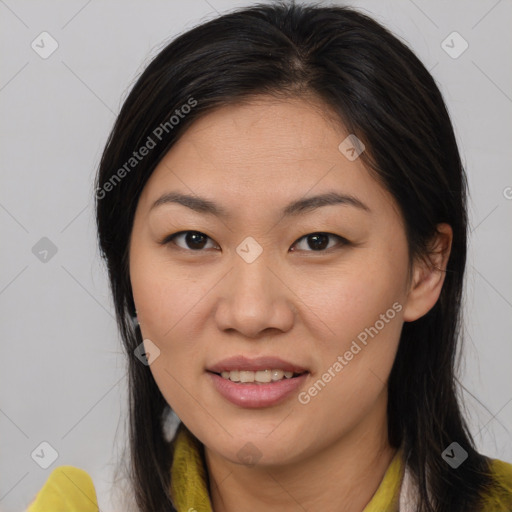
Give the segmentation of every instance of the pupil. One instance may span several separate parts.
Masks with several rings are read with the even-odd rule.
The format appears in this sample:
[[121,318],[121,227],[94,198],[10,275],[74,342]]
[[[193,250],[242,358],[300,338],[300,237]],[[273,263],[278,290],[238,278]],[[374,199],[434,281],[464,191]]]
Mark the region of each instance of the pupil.
[[[309,236],[308,239],[311,240],[311,239],[316,240],[313,245],[309,244],[310,248],[315,249],[324,249],[328,244],[328,236],[324,234],[315,234]],[[318,244],[319,239],[324,239],[319,242]]]
[[[203,248],[206,242],[204,236],[199,233],[195,232],[190,232],[192,233],[187,233],[186,237],[186,241],[187,245],[191,246],[192,249],[199,249]],[[203,237],[203,243],[199,240]]]

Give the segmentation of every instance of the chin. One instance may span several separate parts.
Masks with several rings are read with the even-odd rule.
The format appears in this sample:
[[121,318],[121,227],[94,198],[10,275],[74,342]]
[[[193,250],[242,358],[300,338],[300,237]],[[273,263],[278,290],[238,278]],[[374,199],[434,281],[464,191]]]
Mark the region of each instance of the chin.
[[205,432],[205,436],[202,442],[209,449],[232,463],[247,466],[273,466],[284,465],[294,462],[299,458],[305,447],[303,435],[295,435],[296,429],[284,428],[279,437],[273,429],[266,424],[255,430],[248,431],[246,423],[239,432],[235,427],[226,424],[225,429],[233,435],[231,436],[222,430],[223,435],[219,435],[216,431],[212,436],[212,431]]

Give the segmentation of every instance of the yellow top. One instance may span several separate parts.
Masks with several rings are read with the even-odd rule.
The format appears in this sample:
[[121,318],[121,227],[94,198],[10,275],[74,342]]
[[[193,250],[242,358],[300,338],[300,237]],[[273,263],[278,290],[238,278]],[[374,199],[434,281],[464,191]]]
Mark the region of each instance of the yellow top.
[[38,494],[36,498],[28,508],[26,512],[98,512],[99,508],[97,502],[96,494],[93,483],[90,477],[84,470],[71,466],[60,466],[53,470],[46,482]]
[[[171,494],[174,505],[178,512],[213,512],[207,486],[206,472],[201,451],[201,443],[185,428],[179,428],[176,435],[171,477],[173,484]],[[60,466],[51,473],[47,481],[27,510],[27,512],[99,512],[97,499],[91,478],[85,471],[71,466]],[[398,512],[400,494],[404,473],[404,466],[401,451],[398,451],[389,466],[377,490],[362,512]],[[490,459],[493,472],[499,479],[506,491],[506,495],[499,496],[495,493],[488,493],[485,498],[485,507],[483,512],[512,512],[512,465],[496,459]]]

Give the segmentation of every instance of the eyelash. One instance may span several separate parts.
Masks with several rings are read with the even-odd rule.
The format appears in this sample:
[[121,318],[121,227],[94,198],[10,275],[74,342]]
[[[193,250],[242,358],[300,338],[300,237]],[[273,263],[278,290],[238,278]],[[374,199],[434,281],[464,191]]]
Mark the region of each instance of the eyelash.
[[[338,249],[351,243],[348,240],[336,234],[324,232],[312,232],[301,237],[294,242],[293,246],[302,240],[314,235],[325,235],[329,237],[336,238],[339,242],[338,246],[330,247],[317,251],[311,250],[307,250],[304,252],[321,253],[329,252],[333,249]],[[213,240],[202,232],[191,230],[185,230],[187,231],[182,231],[166,236],[163,240],[159,242],[162,245],[168,245],[172,243],[174,245],[179,249],[188,252],[193,252],[197,253],[204,252],[204,249],[189,249],[178,246],[174,241],[178,236],[185,235],[189,233],[193,233],[204,236],[209,240]]]

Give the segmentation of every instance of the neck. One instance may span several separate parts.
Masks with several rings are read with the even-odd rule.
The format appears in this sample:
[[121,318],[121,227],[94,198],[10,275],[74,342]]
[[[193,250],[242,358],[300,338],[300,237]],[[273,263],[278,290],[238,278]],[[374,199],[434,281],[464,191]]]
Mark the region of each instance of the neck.
[[321,451],[293,463],[282,465],[255,466],[251,468],[244,467],[227,460],[205,448],[205,454],[210,484],[210,494],[214,512],[234,512],[258,510],[289,512],[300,510],[333,510],[345,512],[361,512],[369,502],[376,491],[396,451],[389,444],[387,435],[386,405],[388,400],[382,400],[372,413],[341,438]]

